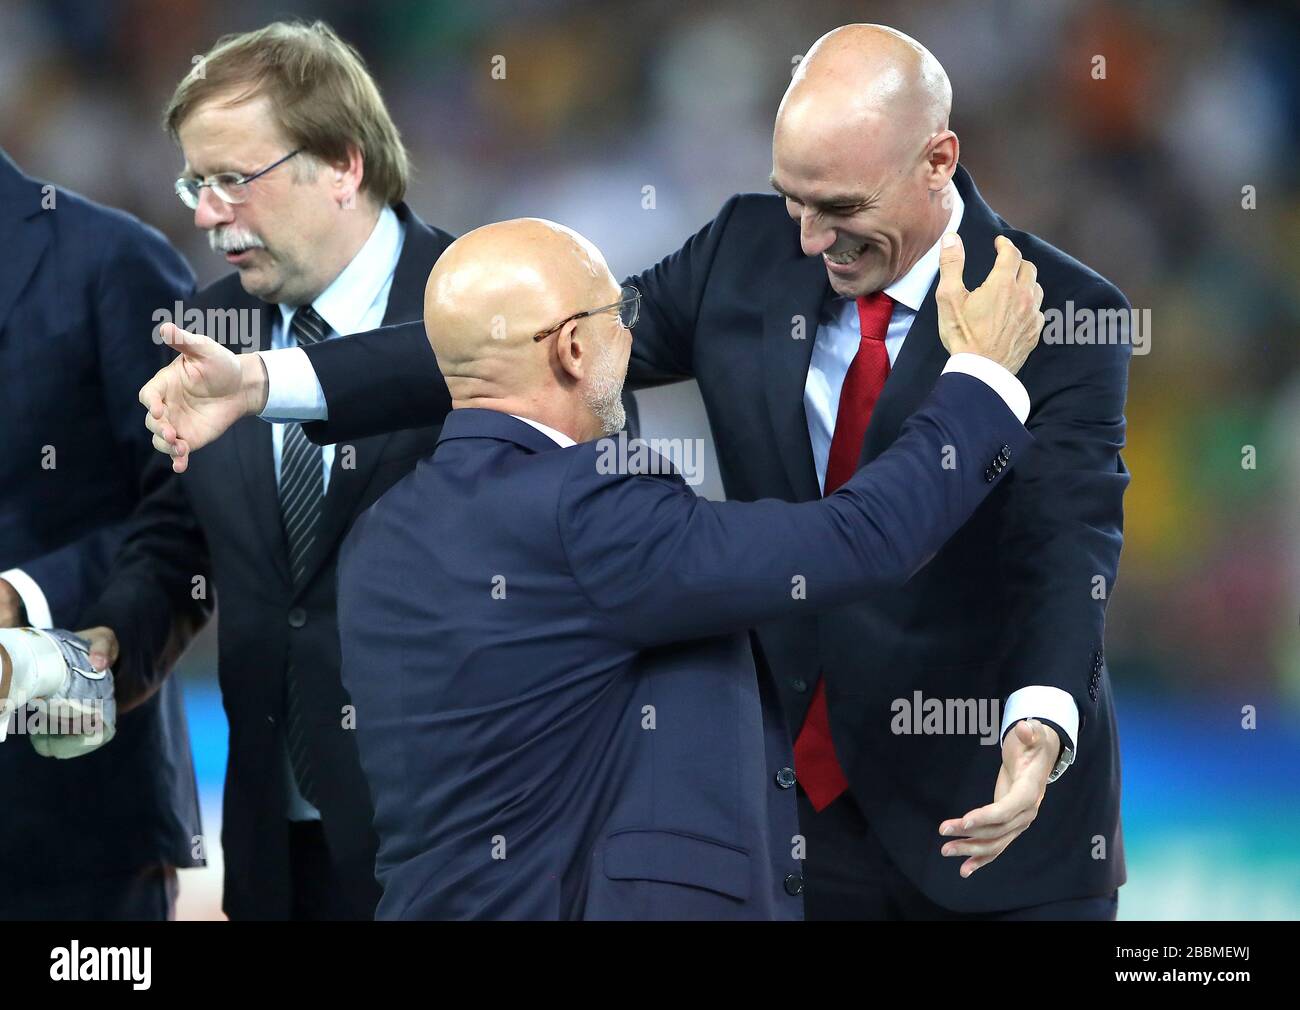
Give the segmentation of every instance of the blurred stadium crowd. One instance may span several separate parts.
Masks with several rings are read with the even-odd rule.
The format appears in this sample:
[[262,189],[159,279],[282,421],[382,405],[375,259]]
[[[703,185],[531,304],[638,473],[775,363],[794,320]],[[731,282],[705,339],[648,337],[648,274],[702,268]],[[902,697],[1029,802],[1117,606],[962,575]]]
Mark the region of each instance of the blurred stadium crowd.
[[[132,212],[163,230],[207,283],[226,271],[171,190],[181,159],[159,126],[160,109],[176,82],[219,35],[291,15],[324,19],[361,50],[379,81],[417,169],[409,202],[425,220],[456,233],[491,220],[527,214],[555,218],[592,237],[620,276],[676,249],[736,191],[767,190],[772,117],[796,59],[824,30],[853,20],[888,23],[921,40],[944,64],[954,85],[953,127],[962,141],[961,155],[990,204],[1016,226],[1035,232],[1111,278],[1151,320],[1150,354],[1132,359],[1125,544],[1108,630],[1108,658],[1117,690],[1220,707],[1205,724],[1234,729],[1247,702],[1278,723],[1300,723],[1300,206],[1300,20],[1291,4],[1157,0],[940,0],[936,2],[581,0],[325,0],[316,3],[257,0],[0,0],[0,142],[25,170]],[[648,416],[681,433],[703,413],[679,390],[649,403]],[[1121,706],[1126,746],[1142,726]]]

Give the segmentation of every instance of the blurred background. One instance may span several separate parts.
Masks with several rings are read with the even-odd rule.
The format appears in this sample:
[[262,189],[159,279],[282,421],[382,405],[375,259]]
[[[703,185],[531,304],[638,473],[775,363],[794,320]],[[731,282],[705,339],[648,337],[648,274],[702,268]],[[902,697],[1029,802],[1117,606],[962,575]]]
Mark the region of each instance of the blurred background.
[[[890,24],[921,40],[945,65],[954,87],[953,121],[963,159],[990,205],[1015,226],[1036,233],[1111,278],[1152,321],[1149,355],[1133,357],[1128,409],[1126,541],[1108,620],[1107,655],[1119,713],[1129,882],[1121,891],[1121,919],[1300,918],[1300,283],[1300,20],[1293,3],[1064,0],[941,0],[935,2],[544,0],[265,2],[261,0],[0,0],[0,143],[26,171],[133,213],[164,231],[206,284],[226,272],[171,189],[183,160],[159,127],[160,110],[177,82],[220,35],[287,17],[324,18],[361,51],[381,86],[417,167],[408,202],[426,220],[454,233],[520,214],[550,217],[580,230],[604,250],[616,276],[642,269],[678,247],[736,191],[768,190],[771,121],[796,60],[824,30],[856,20]],[[226,745],[211,628],[182,664],[211,866],[182,872],[181,917],[220,918],[220,796]],[[645,434],[695,436],[708,429],[696,392],[685,384],[640,395]],[[721,497],[716,468],[707,466],[703,493]],[[1254,706],[1256,729],[1243,729],[1243,707]],[[505,57],[505,79],[491,75],[495,57]],[[1093,77],[1097,55],[1105,57],[1105,79]]]

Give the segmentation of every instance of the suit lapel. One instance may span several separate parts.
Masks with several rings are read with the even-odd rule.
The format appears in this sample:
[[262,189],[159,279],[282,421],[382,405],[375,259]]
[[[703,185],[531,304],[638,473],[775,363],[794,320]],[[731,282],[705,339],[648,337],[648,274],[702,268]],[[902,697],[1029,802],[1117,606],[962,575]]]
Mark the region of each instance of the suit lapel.
[[801,256],[791,265],[782,261],[768,280],[763,322],[762,367],[764,392],[776,442],[775,449],[785,467],[796,501],[813,500],[821,496],[809,439],[804,400],[804,388],[828,283],[825,268],[820,258]]
[[[316,539],[307,557],[305,581],[310,581],[341,538],[352,520],[356,505],[369,483],[394,435],[384,434],[337,446],[330,473],[330,481],[322,507]],[[404,203],[395,209],[406,230],[382,325],[387,326],[416,319],[422,316],[424,291],[430,269],[447,243],[408,209]]]
[[5,267],[0,273],[0,333],[50,241],[50,228],[34,226],[31,220],[43,212],[41,205],[42,192],[39,184],[21,173],[0,149],[0,249],[4,249]]
[[[949,357],[939,337],[935,296],[938,280],[936,276],[914,320],[873,412],[865,438],[859,466],[869,464],[896,440],[903,424],[928,395]],[[998,219],[982,199],[968,173],[959,166],[954,180],[965,204],[962,222],[958,230],[962,238],[966,256],[963,278],[968,291],[982,284],[995,260],[993,240],[1000,231]]]

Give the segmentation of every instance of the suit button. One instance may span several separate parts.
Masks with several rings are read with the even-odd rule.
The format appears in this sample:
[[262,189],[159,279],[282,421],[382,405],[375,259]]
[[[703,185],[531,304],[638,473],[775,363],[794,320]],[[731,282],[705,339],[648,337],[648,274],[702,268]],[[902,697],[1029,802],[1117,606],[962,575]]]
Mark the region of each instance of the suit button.
[[784,882],[784,888],[787,894],[791,896],[796,896],[802,893],[804,884],[803,877],[799,874],[790,874],[785,877]]
[[290,627],[295,628],[301,628],[307,623],[307,615],[304,609],[299,607],[294,607],[288,612],[287,621]]
[[775,777],[776,785],[782,789],[788,789],[795,785],[796,781],[796,777],[793,769],[787,766],[782,768],[776,773]]
[[798,693],[807,693],[808,685],[805,679],[800,678],[796,678],[792,681],[791,685],[794,691]]

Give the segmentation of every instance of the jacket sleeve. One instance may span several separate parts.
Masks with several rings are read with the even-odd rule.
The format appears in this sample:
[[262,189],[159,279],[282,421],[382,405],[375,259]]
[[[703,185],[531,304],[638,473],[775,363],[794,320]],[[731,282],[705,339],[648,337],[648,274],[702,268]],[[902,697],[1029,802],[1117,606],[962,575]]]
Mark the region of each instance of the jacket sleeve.
[[[60,235],[60,241],[103,243],[89,297],[94,307],[96,351],[104,411],[121,464],[141,476],[141,496],[144,492],[144,470],[154,453],[138,399],[139,390],[166,360],[165,349],[151,338],[156,310],[170,307],[193,291],[194,277],[186,263],[158,232],[120,214],[89,223],[74,236]],[[114,554],[129,530],[129,519],[98,529],[43,556],[23,563],[22,569],[38,584],[50,605],[54,627],[84,627],[81,612],[103,585]]]
[[695,496],[680,478],[645,475],[653,456],[617,455],[625,443],[613,438],[589,444],[576,454],[560,498],[557,522],[572,569],[595,609],[606,615],[611,636],[640,648],[743,628],[777,618],[825,610],[859,598],[880,587],[903,584],[964,523],[1028,445],[1031,438],[999,395],[977,378],[955,373],[941,376],[926,403],[910,418],[896,443],[833,494],[816,502],[712,502]]
[[303,431],[316,444],[327,445],[405,429],[440,425],[451,407],[450,395],[425,334],[424,322],[419,320],[318,343],[305,349],[325,396],[328,419],[304,424]]
[[171,472],[169,459],[154,451],[145,471],[145,493],[132,515],[101,595],[86,608],[81,625],[110,627],[116,633],[121,651],[114,670],[118,708],[125,711],[148,699],[160,686],[183,651],[208,618],[212,610],[211,569],[207,543],[182,486],[183,478]]
[[[420,320],[316,344],[305,349],[325,396],[328,418],[304,424],[303,430],[314,443],[325,445],[399,430],[440,424],[450,409],[450,397]],[[642,292],[640,318],[635,328],[627,384],[629,390],[690,378],[695,324],[709,270],[738,197],[730,199],[716,219],[659,264],[626,280]],[[636,430],[636,404],[625,394],[631,429]]]
[[[113,558],[127,530],[126,521],[101,526],[83,536],[21,565],[20,570],[34,581],[44,597],[50,612],[50,627],[67,629],[81,627],[80,617],[93,593],[104,584]],[[37,620],[33,614],[28,614],[28,620]]]
[[[122,652],[114,668],[118,709],[125,711],[151,696],[212,610],[206,584],[209,576],[206,544],[167,459],[153,449],[138,399],[139,389],[171,354],[152,339],[156,309],[170,308],[193,291],[193,276],[178,254],[154,231],[136,223],[119,250],[104,260],[100,280],[100,351],[106,412],[124,460],[139,477],[139,495],[132,514],[104,534],[111,537],[116,550],[97,559],[102,577],[82,582],[87,600],[73,627],[104,626],[114,629]],[[194,593],[195,576],[202,576],[203,594]]]
[[725,232],[740,198],[734,196],[722,208],[716,218],[694,235],[679,249],[651,268],[626,280],[642,293],[640,315],[635,329],[627,380],[630,388],[639,389],[693,378],[695,332],[704,291]]
[[[1028,685],[1052,685],[1072,695],[1079,710],[1080,730],[1095,713],[1103,654],[1105,610],[1117,577],[1123,525],[1122,499],[1130,479],[1119,453],[1125,443],[1125,403],[1131,346],[1120,343],[1060,347],[1055,353],[1071,356],[1070,367],[1053,369],[1047,382],[1036,381],[1034,409],[1026,425],[1034,437],[1034,447],[1024,454],[1006,491],[1001,538],[1001,586],[1013,616],[1006,624],[1017,631],[1007,642],[1003,672],[1004,696]],[[1129,303],[1114,286],[1099,280],[1070,296],[1077,312],[1123,312],[1128,319]]]

